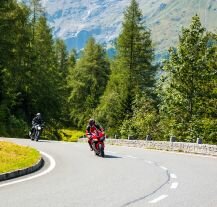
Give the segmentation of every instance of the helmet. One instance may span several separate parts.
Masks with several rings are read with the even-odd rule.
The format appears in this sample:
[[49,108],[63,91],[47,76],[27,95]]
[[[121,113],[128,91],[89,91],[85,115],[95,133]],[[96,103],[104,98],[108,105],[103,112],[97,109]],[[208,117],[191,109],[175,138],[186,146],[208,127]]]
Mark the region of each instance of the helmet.
[[90,119],[89,122],[90,127],[91,126],[95,124],[95,120],[94,119]]
[[41,113],[37,113],[36,116],[37,117],[41,117]]

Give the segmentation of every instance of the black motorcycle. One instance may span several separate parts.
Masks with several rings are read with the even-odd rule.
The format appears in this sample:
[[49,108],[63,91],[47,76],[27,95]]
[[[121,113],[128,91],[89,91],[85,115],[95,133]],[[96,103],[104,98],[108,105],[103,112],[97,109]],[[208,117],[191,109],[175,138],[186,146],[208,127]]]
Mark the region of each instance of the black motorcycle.
[[38,141],[41,135],[42,131],[44,127],[43,123],[42,125],[38,124],[34,126],[32,130],[30,130],[29,135],[29,136],[33,142],[34,140],[37,141]]

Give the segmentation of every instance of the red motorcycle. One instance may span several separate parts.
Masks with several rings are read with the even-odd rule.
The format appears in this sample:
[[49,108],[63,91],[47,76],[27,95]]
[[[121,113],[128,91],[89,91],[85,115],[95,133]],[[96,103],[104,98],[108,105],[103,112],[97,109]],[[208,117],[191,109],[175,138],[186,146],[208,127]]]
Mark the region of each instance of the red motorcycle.
[[105,146],[104,143],[105,139],[105,135],[104,131],[95,131],[95,133],[92,133],[92,142],[91,144],[94,151],[96,155],[103,157],[105,156],[104,151]]

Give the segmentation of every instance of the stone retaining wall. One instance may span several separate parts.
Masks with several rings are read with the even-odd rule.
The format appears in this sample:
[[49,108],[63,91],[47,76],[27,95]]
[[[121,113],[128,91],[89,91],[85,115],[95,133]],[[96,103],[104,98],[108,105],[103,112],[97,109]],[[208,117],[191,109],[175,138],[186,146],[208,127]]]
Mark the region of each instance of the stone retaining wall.
[[[135,140],[119,139],[106,139],[106,144],[122,146],[136,147],[139,148],[154,149],[159,150],[172,151],[189,153],[193,153],[206,155],[217,156],[217,145],[199,144],[192,143],[178,142],[155,141],[153,141]],[[79,142],[87,142],[87,140],[86,138],[83,138],[79,139]]]

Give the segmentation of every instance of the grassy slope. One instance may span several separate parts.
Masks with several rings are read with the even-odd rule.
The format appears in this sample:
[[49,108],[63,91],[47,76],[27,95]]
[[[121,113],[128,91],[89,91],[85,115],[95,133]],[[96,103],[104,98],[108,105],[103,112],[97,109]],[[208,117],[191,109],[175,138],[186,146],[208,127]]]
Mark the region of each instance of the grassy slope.
[[3,173],[12,171],[29,167],[37,163],[40,157],[40,153],[36,150],[32,148],[22,146],[7,142],[4,142],[0,141],[0,173]]

